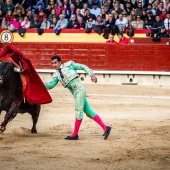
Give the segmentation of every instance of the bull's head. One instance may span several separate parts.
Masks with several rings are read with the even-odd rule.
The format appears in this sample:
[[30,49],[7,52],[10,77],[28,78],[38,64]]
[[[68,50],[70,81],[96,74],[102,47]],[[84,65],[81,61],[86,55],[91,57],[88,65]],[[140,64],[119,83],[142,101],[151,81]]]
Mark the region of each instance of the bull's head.
[[16,74],[16,72],[20,73],[24,70],[23,69],[21,65],[20,68],[16,68],[13,63],[5,62],[0,62],[0,85],[1,85],[6,81],[13,76],[17,75]]

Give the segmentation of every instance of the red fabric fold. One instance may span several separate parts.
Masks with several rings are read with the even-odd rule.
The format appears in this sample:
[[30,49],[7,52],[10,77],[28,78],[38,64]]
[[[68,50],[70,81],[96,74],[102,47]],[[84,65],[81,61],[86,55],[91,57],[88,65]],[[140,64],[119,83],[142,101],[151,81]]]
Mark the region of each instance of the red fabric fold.
[[44,104],[52,102],[52,99],[43,83],[41,79],[32,65],[31,61],[25,56],[15,47],[11,45],[9,45],[0,51],[0,61],[3,62],[13,62],[16,67],[19,67],[19,61],[21,62],[22,66],[24,69],[25,70],[21,73],[20,74],[23,86],[23,90],[22,88],[23,93],[23,97],[31,104]]

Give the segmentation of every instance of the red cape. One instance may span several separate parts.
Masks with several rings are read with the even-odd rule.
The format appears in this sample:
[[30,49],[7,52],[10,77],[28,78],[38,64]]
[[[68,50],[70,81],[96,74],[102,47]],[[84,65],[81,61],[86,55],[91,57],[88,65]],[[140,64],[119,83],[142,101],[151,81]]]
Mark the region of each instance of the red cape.
[[21,78],[23,86],[23,90],[22,88],[23,93],[23,97],[31,104],[43,104],[52,102],[51,96],[49,94],[47,90],[39,76],[36,71],[32,65],[30,60],[25,56],[15,47],[11,45],[8,46],[7,46],[2,50],[0,52],[0,61],[8,62],[12,62],[17,66],[15,67],[19,67],[19,61],[20,61],[24,70],[22,73],[20,73]]

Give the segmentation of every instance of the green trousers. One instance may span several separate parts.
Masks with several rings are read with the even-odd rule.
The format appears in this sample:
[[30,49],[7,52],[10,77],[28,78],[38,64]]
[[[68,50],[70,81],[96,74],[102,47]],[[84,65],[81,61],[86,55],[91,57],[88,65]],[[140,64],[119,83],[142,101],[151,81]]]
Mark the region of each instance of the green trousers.
[[83,112],[85,112],[85,113],[88,117],[93,119],[96,114],[91,108],[88,101],[86,97],[86,90],[84,86],[82,85],[81,81],[77,78],[73,80],[67,85],[68,90],[69,89],[73,96],[75,101],[75,110],[76,114],[75,118],[79,120],[83,119]]

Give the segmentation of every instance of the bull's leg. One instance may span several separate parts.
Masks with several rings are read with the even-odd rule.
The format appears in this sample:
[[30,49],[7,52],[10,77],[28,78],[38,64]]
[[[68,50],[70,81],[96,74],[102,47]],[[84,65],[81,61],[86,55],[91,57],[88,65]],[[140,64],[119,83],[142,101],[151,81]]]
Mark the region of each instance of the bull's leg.
[[31,133],[37,133],[36,124],[37,124],[40,111],[40,107],[41,109],[40,105],[33,105],[33,108],[31,112],[29,113],[32,115],[33,125],[31,131]]
[[4,121],[1,123],[0,128],[0,133],[2,133],[6,130],[6,126],[8,122],[14,119],[14,118],[17,114],[17,112],[19,105],[20,104],[22,99],[21,98],[17,100],[12,103],[10,108],[6,114],[5,113]]

